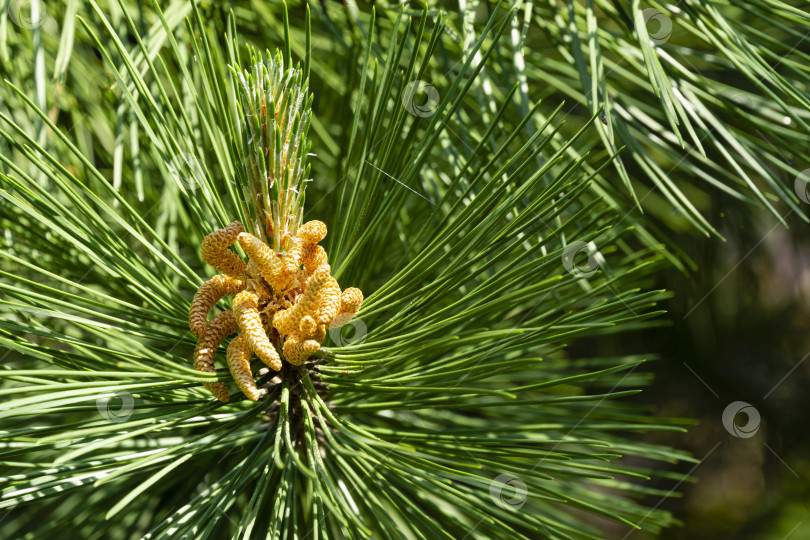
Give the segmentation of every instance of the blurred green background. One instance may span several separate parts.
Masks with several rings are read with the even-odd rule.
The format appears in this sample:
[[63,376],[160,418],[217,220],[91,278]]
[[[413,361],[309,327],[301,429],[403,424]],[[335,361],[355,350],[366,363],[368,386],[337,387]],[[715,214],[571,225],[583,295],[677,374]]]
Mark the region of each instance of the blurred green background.
[[[684,436],[668,436],[654,439],[685,448],[702,461],[692,472],[692,479],[677,487],[683,497],[661,503],[683,521],[683,526],[668,529],[663,538],[795,538],[810,538],[810,443],[808,392],[810,385],[810,311],[807,304],[810,291],[810,253],[807,226],[797,219],[789,219],[790,230],[763,215],[724,215],[719,210],[716,215],[728,242],[700,241],[689,252],[702,269],[687,276],[671,273],[661,277],[677,293],[669,303],[673,325],[642,345],[661,350],[661,361],[655,363],[655,383],[640,396],[639,402],[654,401],[663,415],[695,418],[699,423]],[[733,437],[722,424],[723,410],[734,401],[748,402],[761,414],[761,423],[755,435],[749,438]],[[746,416],[740,413],[736,424],[745,424]]]

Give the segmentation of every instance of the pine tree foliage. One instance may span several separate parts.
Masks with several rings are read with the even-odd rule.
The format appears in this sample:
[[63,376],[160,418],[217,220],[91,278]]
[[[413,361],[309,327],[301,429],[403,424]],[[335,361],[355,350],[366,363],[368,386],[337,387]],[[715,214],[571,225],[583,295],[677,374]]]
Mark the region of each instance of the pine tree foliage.
[[[782,155],[802,152],[799,144],[780,147],[724,125],[727,118],[749,115],[768,140],[806,140],[803,53],[758,31],[735,13],[745,10],[791,35],[807,14],[779,2],[685,3],[677,17],[658,4],[682,32],[719,47],[713,55],[692,44],[651,44],[639,2],[521,3],[511,6],[472,2],[449,14],[431,6],[421,10],[247,3],[117,3],[68,1],[45,12],[7,9],[0,16],[0,50],[6,82],[0,90],[0,290],[0,395],[0,507],[4,537],[138,537],[598,538],[605,517],[628,529],[656,531],[674,521],[654,503],[673,494],[644,484],[652,476],[666,477],[665,464],[690,459],[679,451],[639,442],[638,432],[683,429],[628,400],[649,379],[639,367],[646,358],[600,347],[614,337],[659,324],[664,291],[655,290],[654,271],[684,261],[661,246],[660,225],[714,230],[701,211],[704,187],[671,178],[699,178],[729,200],[773,207],[777,198],[798,211],[787,177],[797,172]],[[312,140],[299,148],[303,217],[328,223],[327,248],[335,277],[367,292],[356,323],[331,335],[309,365],[259,377],[270,394],[256,404],[233,392],[228,405],[213,400],[202,383],[231,380],[221,358],[216,375],[193,371],[187,315],[191,295],[209,273],[197,251],[204,235],[237,219],[256,222],[248,199],[257,195],[251,174],[260,160],[246,115],[244,72],[261,72],[257,50],[267,50],[262,59],[300,70],[291,88],[305,87],[295,132]],[[700,63],[711,76],[684,69],[679,55]],[[757,103],[754,115],[731,103]],[[567,109],[560,95],[582,106]],[[732,100],[729,87],[747,90]]]

